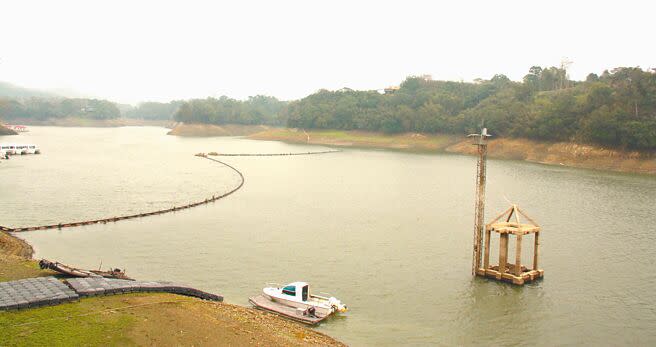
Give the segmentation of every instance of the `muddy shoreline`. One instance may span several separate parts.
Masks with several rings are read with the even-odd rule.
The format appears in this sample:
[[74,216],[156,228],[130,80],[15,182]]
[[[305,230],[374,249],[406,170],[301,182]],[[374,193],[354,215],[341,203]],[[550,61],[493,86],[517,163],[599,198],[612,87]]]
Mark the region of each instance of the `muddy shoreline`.
[[[489,140],[488,154],[490,158],[528,161],[543,164],[622,172],[656,175],[656,153],[650,153],[613,149],[590,145],[565,142],[552,143],[523,139],[512,139],[502,138]],[[470,155],[476,155],[476,149],[466,137],[441,134],[426,134],[410,133],[387,135],[382,133],[355,131],[321,130],[306,131],[297,129],[272,128],[265,131],[248,136],[249,139],[264,140],[273,140],[294,143],[314,144],[341,147],[355,147],[389,149],[413,152],[437,153],[442,152]]]

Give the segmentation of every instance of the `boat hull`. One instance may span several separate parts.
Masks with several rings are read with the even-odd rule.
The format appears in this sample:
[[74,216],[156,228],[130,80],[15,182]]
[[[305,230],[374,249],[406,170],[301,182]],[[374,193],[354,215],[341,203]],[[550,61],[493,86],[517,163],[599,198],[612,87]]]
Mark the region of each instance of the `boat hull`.
[[272,312],[286,318],[303,323],[311,325],[317,325],[329,316],[321,316],[317,315],[313,316],[305,315],[296,308],[284,305],[271,300],[269,297],[262,294],[249,298],[249,302],[257,308]]
[[327,316],[333,313],[332,308],[328,308],[310,304],[312,303],[304,303],[286,299],[264,293],[263,296],[275,302],[291,307],[305,310],[310,307],[315,307],[315,315],[322,317]]

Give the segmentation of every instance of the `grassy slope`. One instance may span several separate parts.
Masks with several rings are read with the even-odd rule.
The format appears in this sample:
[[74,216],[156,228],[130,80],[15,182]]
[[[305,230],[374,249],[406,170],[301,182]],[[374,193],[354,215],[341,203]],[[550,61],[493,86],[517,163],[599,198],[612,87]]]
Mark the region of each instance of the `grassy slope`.
[[[327,336],[274,315],[248,308],[229,304],[203,301],[199,299],[164,293],[135,293],[82,299],[76,302],[55,306],[8,312],[0,312],[0,346],[45,345],[49,346],[164,345],[192,345],[203,346],[256,344],[261,345],[317,345],[338,346],[343,344]],[[32,250],[28,243],[0,231],[0,282],[54,274],[49,271],[40,270],[36,261],[31,259]]]
[[116,345],[189,345],[203,346],[256,344],[261,345],[338,345],[339,343],[324,335],[270,314],[243,307],[227,304],[206,302],[191,298],[169,294],[136,294],[131,294],[82,299],[79,302],[0,314],[0,334],[3,345],[93,346]]
[[278,128],[272,128],[272,129],[251,135],[249,138],[263,140],[275,140],[299,143],[322,144],[335,146],[385,148],[413,151],[438,151],[443,150],[448,146],[458,141],[459,137],[451,135],[428,135],[412,133],[389,135],[374,132],[354,131],[332,130],[319,130],[305,131],[296,129]]
[[31,259],[32,252],[32,248],[25,242],[0,231],[0,281],[7,281],[25,278],[53,275],[53,272],[41,270],[36,262]]
[[[656,155],[652,154],[608,149],[594,146],[571,143],[550,143],[521,139],[490,139],[488,155],[493,158],[523,160],[548,164],[627,172],[656,174]],[[468,139],[460,136],[437,134],[422,134],[410,133],[390,135],[372,132],[320,130],[305,131],[294,129],[275,128],[249,136],[251,139],[283,141],[297,143],[321,144],[325,145],[381,148],[424,152],[448,152],[473,155],[476,149]]]
[[240,136],[249,135],[267,130],[270,127],[263,125],[242,125],[230,124],[224,125],[202,124],[193,124],[177,123],[174,127],[167,135],[198,137],[223,136]]

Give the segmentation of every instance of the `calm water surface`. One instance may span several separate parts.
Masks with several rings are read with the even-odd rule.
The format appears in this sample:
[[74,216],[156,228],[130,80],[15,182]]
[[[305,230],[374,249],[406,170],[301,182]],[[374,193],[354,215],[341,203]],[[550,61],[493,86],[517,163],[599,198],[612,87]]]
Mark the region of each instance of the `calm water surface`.
[[[243,172],[247,180],[240,192],[215,203],[176,213],[103,225],[19,234],[35,246],[37,255],[84,267],[111,266],[126,268],[132,277],[180,281],[223,294],[228,302],[247,305],[247,297],[258,293],[266,282],[309,281],[317,290],[330,292],[350,305],[350,313],[333,318],[316,329],[353,345],[471,345],[475,344],[600,345],[654,345],[656,338],[656,273],[651,267],[656,259],[656,177],[602,172],[497,160],[489,161],[486,221],[509,206],[508,200],[517,203],[543,226],[540,266],[545,269],[545,280],[521,288],[470,277],[475,158],[440,154],[421,155],[383,151],[348,149],[339,153],[313,156],[224,158]],[[0,141],[36,142],[43,150],[43,155],[18,157],[0,164],[0,225],[15,226],[46,224],[113,216],[170,207],[225,192],[240,181],[233,171],[192,154],[203,151],[262,153],[317,150],[323,148],[235,138],[180,138],[166,135],[163,128],[131,127],[109,129],[32,127],[31,132],[15,137],[0,137]]]

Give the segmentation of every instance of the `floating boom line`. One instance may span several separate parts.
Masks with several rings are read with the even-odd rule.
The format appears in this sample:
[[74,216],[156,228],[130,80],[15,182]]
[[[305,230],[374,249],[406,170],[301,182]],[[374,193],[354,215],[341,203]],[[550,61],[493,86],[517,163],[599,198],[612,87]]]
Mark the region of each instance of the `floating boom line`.
[[123,220],[132,219],[168,213],[182,210],[213,202],[226,197],[234,193],[244,185],[245,181],[244,175],[236,168],[222,161],[212,158],[202,157],[204,158],[221,164],[233,170],[240,178],[239,184],[228,192],[218,196],[213,195],[211,197],[204,200],[189,204],[150,212],[136,214],[92,220],[37,226],[12,228],[0,226],[0,231],[9,232],[24,232],[38,230],[60,229],[65,228],[82,226],[96,224],[105,224],[109,222],[115,222]]

